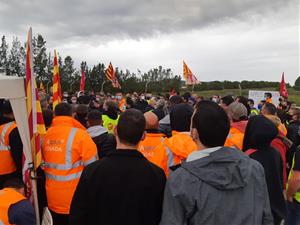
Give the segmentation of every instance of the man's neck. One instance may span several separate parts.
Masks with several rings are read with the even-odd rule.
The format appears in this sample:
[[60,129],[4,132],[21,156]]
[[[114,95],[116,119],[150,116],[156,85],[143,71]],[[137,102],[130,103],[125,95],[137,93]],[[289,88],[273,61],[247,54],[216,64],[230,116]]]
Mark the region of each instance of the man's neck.
[[135,145],[135,146],[122,143],[117,143],[117,144],[116,148],[119,149],[134,150],[138,149],[138,145]]

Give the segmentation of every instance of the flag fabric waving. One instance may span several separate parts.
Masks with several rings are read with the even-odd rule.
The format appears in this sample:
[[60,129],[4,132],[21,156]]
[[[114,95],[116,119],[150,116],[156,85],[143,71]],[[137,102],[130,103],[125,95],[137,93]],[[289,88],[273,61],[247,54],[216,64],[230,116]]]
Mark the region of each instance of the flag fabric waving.
[[196,76],[192,73],[192,72],[184,61],[183,62],[183,75],[187,85],[193,85],[201,83],[197,80]]
[[284,72],[283,71],[280,85],[280,96],[282,96],[287,99],[288,97],[288,92],[285,82],[284,76]]
[[112,82],[112,86],[115,88],[117,88],[121,89],[121,86],[118,81],[114,70],[112,65],[111,62],[110,63],[106,71],[106,75],[107,79],[111,81]]
[[31,139],[31,148],[33,153],[34,163],[36,169],[41,163],[41,144],[40,140],[42,135],[46,133],[40,102],[35,77],[33,73],[32,48],[32,32],[30,28],[28,35],[27,47],[26,56],[26,89],[28,120],[30,137]]
[[80,91],[84,92],[85,86],[85,74],[83,68],[82,70],[82,74],[80,84]]
[[57,104],[59,104],[61,101],[61,92],[60,77],[58,63],[56,52],[56,50],[54,50],[54,54],[53,71],[53,112]]

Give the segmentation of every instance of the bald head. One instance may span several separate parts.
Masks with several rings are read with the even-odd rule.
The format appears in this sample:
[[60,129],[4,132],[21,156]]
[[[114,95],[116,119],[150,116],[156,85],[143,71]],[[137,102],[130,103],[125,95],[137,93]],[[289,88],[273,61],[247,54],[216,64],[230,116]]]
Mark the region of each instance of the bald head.
[[143,114],[145,115],[144,116],[146,121],[146,130],[153,129],[158,129],[159,125],[158,117],[152,112],[147,112]]

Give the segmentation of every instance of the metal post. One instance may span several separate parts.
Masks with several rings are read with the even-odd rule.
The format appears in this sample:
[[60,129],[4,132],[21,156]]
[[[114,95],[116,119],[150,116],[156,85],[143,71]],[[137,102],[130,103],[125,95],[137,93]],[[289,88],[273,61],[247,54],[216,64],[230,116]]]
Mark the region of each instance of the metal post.
[[101,91],[103,94],[104,87],[104,83],[105,85],[106,81],[104,81],[101,86]]
[[47,83],[47,94],[49,94],[49,90],[48,86],[51,81],[50,79]]

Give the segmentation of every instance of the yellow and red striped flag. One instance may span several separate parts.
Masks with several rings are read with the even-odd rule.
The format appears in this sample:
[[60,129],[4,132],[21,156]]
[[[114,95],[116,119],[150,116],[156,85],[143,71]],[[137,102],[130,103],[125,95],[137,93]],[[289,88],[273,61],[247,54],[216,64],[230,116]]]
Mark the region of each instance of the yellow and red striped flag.
[[192,73],[192,72],[184,61],[183,62],[183,75],[187,85],[193,85],[201,83],[197,80],[196,76]]
[[57,59],[56,50],[54,50],[54,54],[53,71],[53,112],[55,109],[56,105],[60,103],[61,101],[61,92],[60,77],[58,63]]
[[121,89],[121,86],[118,81],[113,67],[111,63],[111,61],[106,71],[106,75],[107,79],[111,81],[112,82],[112,86],[115,88],[117,88]]
[[41,163],[41,135],[44,135],[46,132],[40,103],[36,81],[33,71],[33,67],[32,44],[32,32],[31,27],[28,34],[27,48],[26,53],[26,95],[28,119],[30,139],[31,141],[31,147],[34,163],[34,167],[37,168]]

